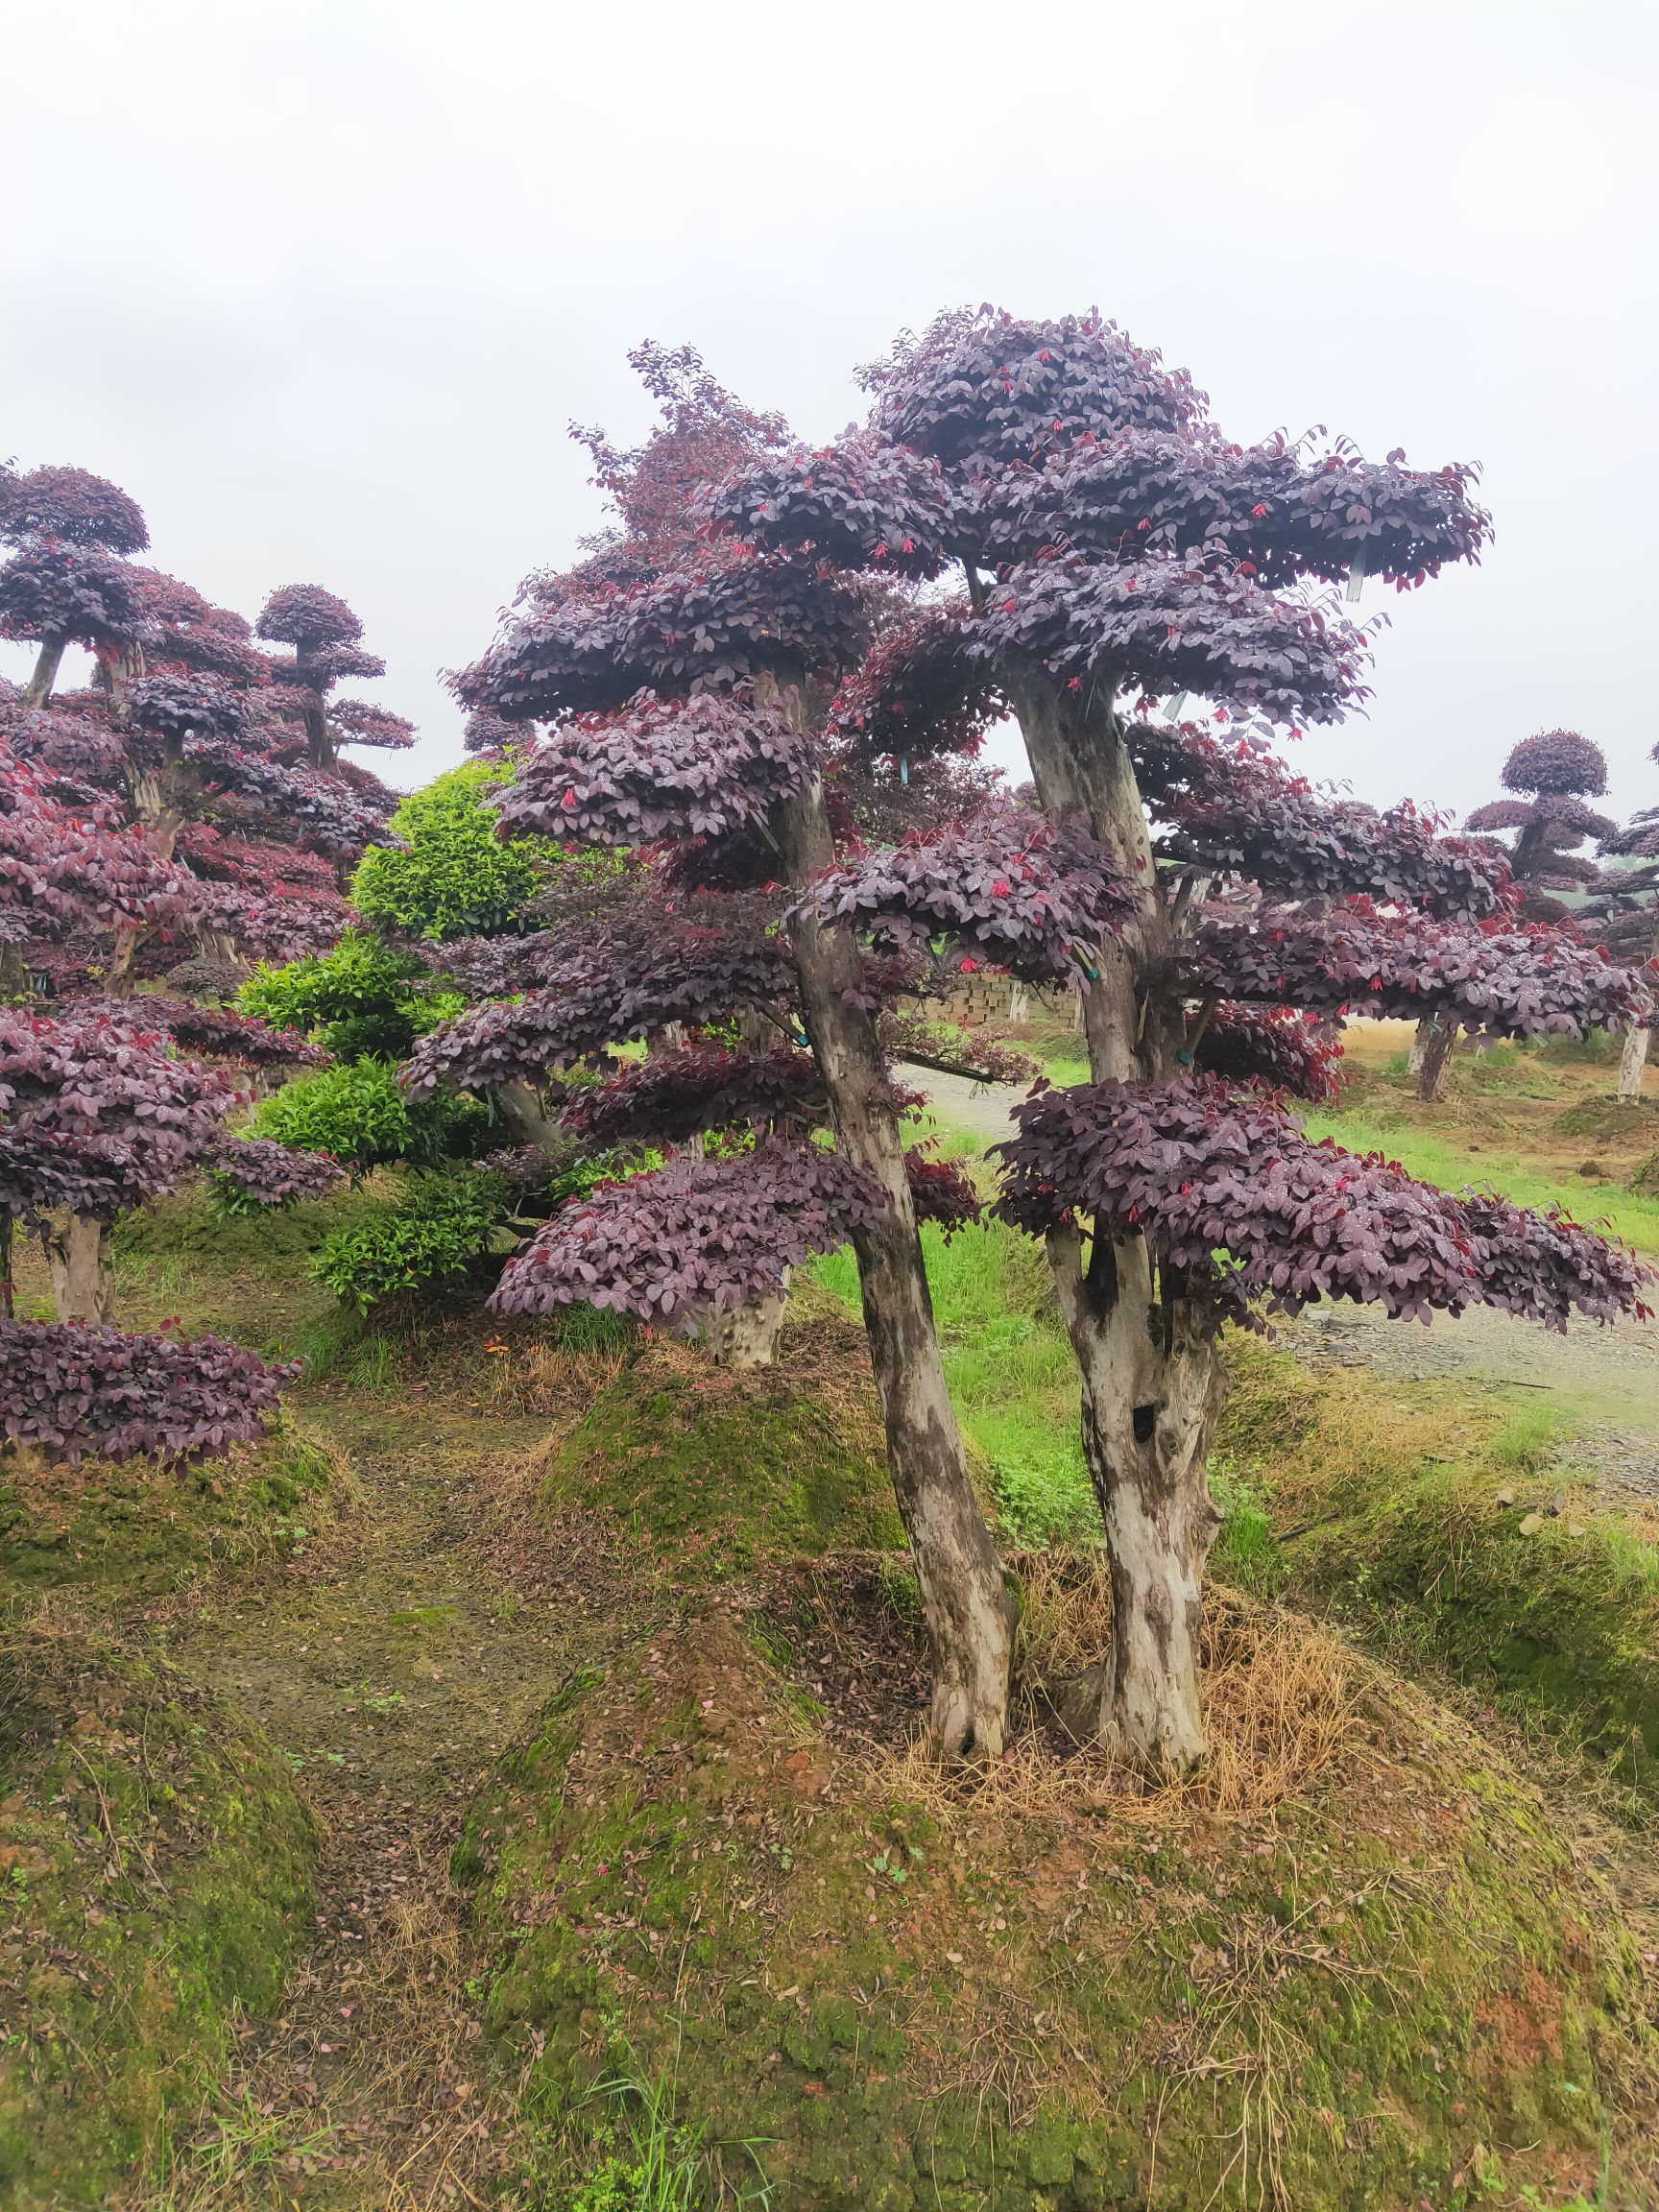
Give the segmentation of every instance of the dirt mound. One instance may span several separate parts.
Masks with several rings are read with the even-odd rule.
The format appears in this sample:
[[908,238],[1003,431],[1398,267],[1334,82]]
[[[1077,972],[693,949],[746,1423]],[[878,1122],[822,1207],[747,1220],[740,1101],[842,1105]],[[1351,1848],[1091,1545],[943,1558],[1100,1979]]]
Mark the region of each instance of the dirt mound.
[[721,1368],[674,1339],[655,1337],[595,1395],[583,1417],[554,1441],[541,1467],[543,1503],[552,1510],[573,1505],[637,1531],[659,1555],[722,1576],[758,1560],[850,1548],[891,1549],[902,1543],[863,1331],[850,1322],[823,1317],[786,1328],[777,1366],[748,1371]]
[[280,1754],[228,1708],[153,1656],[125,1648],[76,1622],[46,1616],[0,1642],[0,2200],[21,2212],[105,2203],[116,2185],[157,2170],[171,2124],[189,2121],[232,2047],[237,2017],[272,2007],[307,1910],[314,1830]]
[[[1647,2046],[1633,1961],[1613,1911],[1515,1784],[1446,1713],[1305,1623],[1233,1599],[1212,1608],[1209,1697],[1215,1757],[1198,1784],[1154,1794],[1092,1753],[1061,1758],[1033,1707],[1009,1758],[988,1775],[943,1775],[907,1744],[921,1679],[913,1624],[893,1568],[877,1560],[773,1577],[639,1645],[609,1671],[574,1675],[480,1799],[454,1860],[497,1955],[486,2010],[498,2063],[572,2118],[539,2186],[555,2188],[648,2127],[723,2176],[734,2198],[762,2172],[791,2212],[1170,2207],[1237,2200],[1363,2208],[1456,2203],[1532,2181],[1566,2194],[1599,2170],[1604,2123],[1619,2136]],[[1033,1591],[1026,1630],[1033,1671],[1096,1632],[1101,1598],[1094,1569],[1078,1565]]]

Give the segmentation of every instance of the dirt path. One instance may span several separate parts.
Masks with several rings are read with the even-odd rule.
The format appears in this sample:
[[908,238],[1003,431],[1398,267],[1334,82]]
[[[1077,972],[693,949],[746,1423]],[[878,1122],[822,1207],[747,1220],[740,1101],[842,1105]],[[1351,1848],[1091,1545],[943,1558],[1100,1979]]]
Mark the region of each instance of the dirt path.
[[[1479,1387],[1510,1389],[1519,1403],[1537,1401],[1557,1410],[1573,1434],[1568,1455],[1587,1465],[1607,1496],[1659,1499],[1659,1321],[1604,1327],[1575,1320],[1564,1335],[1492,1310],[1474,1309],[1456,1320],[1440,1315],[1428,1325],[1391,1321],[1380,1310],[1344,1304],[1310,1311],[1283,1336],[1291,1349],[1310,1362],[1360,1367],[1407,1382],[1463,1378]],[[907,1068],[947,1126],[972,1135],[987,1145],[1011,1134],[1016,1089]]]
[[382,1415],[324,1397],[299,1408],[309,1425],[341,1437],[353,1460],[356,1496],[307,1575],[211,1601],[173,1642],[180,1657],[256,1718],[292,1762],[324,1824],[312,1943],[292,1976],[281,2014],[248,2032],[228,2131],[204,2135],[184,2156],[215,2178],[187,2205],[414,2209],[479,2201],[514,2130],[508,2116],[487,2101],[475,1972],[446,1862],[469,1805],[490,1764],[580,1658],[602,1653],[617,1631],[613,1611],[574,1587],[510,1585],[493,1572],[479,1479],[546,1436],[548,1421],[469,1420],[465,1413],[389,1401]]

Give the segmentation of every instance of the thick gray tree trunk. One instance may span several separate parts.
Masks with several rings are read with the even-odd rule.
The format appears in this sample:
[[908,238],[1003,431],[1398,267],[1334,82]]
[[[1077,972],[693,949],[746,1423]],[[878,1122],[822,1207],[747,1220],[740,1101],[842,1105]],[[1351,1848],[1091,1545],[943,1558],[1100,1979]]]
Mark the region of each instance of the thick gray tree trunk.
[[1620,1101],[1629,1102],[1639,1100],[1643,1094],[1643,1078],[1648,1055],[1651,1032],[1648,1028],[1634,1028],[1626,1033],[1622,1053],[1619,1072],[1617,1095]]
[[44,709],[50,699],[60,669],[67,639],[60,637],[47,637],[41,641],[34,669],[24,688],[21,704],[26,710]]
[[[1178,1284],[1159,1281],[1143,1240],[1086,1246],[1077,1231],[1048,1239],[1060,1302],[1082,1379],[1082,1442],[1108,1543],[1113,1592],[1112,1649],[1084,1688],[1092,1726],[1114,1747],[1160,1775],[1187,1772],[1204,1756],[1198,1654],[1203,1572],[1220,1520],[1207,1490],[1206,1458],[1222,1390],[1215,1344],[1196,1329]],[[1172,1072],[1185,1045],[1184,1009],[1166,980],[1170,926],[1157,882],[1142,803],[1109,697],[1081,698],[1033,687],[1014,698],[1043,810],[1057,823],[1080,811],[1144,894],[1139,927],[1097,950],[1079,1000],[1093,1078],[1133,1081]]]
[[42,1239],[49,1266],[58,1322],[95,1325],[112,1324],[114,1317],[114,1286],[110,1249],[110,1224],[79,1214],[44,1231]]
[[[995,1758],[1004,1746],[1011,1651],[1011,1609],[997,1551],[970,1478],[944,1371],[898,1127],[871,1013],[855,1002],[862,985],[860,955],[849,932],[800,915],[789,924],[808,1033],[827,1086],[840,1150],[873,1176],[888,1199],[874,1226],[854,1238],[864,1316],[899,1507],[909,1538],[930,1643],[933,1675],[931,1730],[938,1748],[949,1754],[972,1749]],[[807,789],[776,809],[773,825],[788,878],[801,885],[833,863],[833,844],[821,786],[815,777]],[[805,720],[800,693],[785,688],[779,704]]]

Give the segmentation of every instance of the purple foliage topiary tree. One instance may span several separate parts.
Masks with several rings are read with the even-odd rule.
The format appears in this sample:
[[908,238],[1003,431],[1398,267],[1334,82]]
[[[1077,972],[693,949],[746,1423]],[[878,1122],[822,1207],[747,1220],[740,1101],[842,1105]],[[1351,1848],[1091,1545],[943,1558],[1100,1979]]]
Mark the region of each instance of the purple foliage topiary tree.
[[1408,586],[1479,551],[1489,531],[1466,469],[1422,471],[1274,439],[1246,449],[1224,440],[1190,381],[1094,316],[1026,324],[988,310],[946,316],[868,373],[876,397],[869,426],[830,454],[803,452],[733,474],[706,502],[717,527],[776,556],[921,560],[939,548],[963,564],[967,601],[931,607],[909,654],[896,637],[848,691],[874,740],[924,751],[998,703],[1019,718],[1042,808],[1056,831],[1085,833],[1109,855],[1133,909],[1103,912],[1095,943],[1072,935],[1094,1082],[1031,1100],[1006,1156],[1006,1214],[1045,1237],[1083,1382],[1083,1443],[1105,1522],[1114,1586],[1113,1649],[1078,1693],[1100,1729],[1153,1767],[1180,1771],[1202,1754],[1197,1640],[1204,1563],[1217,1524],[1203,1474],[1220,1390],[1215,1340],[1222,1321],[1331,1294],[1380,1297],[1400,1312],[1487,1300],[1559,1322],[1572,1304],[1601,1316],[1638,1302],[1639,1270],[1575,1226],[1472,1200],[1462,1210],[1398,1173],[1307,1142],[1284,1107],[1244,1078],[1279,1081],[1309,1033],[1305,1016],[1337,1022],[1346,1009],[1437,1011],[1506,1035],[1636,1020],[1641,986],[1567,934],[1517,923],[1504,862],[1407,807],[1386,815],[1317,794],[1280,767],[1259,738],[1214,740],[1175,726],[1189,691],[1263,730],[1335,719],[1364,700],[1368,639],[1316,586],[1378,573]]

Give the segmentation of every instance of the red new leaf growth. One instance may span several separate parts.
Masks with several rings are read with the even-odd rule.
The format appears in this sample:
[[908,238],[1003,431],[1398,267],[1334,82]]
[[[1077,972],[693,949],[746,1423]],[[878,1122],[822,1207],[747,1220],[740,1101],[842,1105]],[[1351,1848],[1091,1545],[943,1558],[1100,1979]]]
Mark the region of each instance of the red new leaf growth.
[[1647,1020],[1647,1002],[1640,978],[1611,964],[1600,951],[1550,927],[1440,924],[1420,916],[1376,913],[1361,902],[1323,918],[1286,909],[1234,916],[1217,911],[1205,917],[1190,949],[1190,972],[1199,987],[1235,999],[1407,1019],[1435,1014],[1444,1023],[1503,1036],[1582,1035],[1597,1027],[1622,1029]]
[[386,749],[406,749],[415,742],[416,728],[412,721],[387,709],[367,701],[349,699],[332,703],[328,709],[329,716],[344,740],[352,744]]
[[1648,1269],[1559,1214],[1530,1214],[1484,1194],[1454,1197],[1417,1182],[1380,1156],[1361,1157],[1309,1140],[1277,1100],[1200,1075],[1156,1084],[1101,1083],[1042,1093],[1016,1110],[1020,1133],[1000,1149],[1006,1167],[998,1213],[1036,1236],[1080,1216],[1092,1220],[1094,1238],[1118,1243],[1143,1237],[1164,1272],[1166,1294],[1191,1299],[1216,1327],[1226,1318],[1249,1319],[1254,1305],[1288,1314],[1322,1299],[1345,1297],[1415,1318],[1485,1303],[1562,1329],[1574,1310],[1602,1322],[1622,1313],[1644,1315]]
[[107,819],[72,812],[42,793],[42,777],[12,757],[0,741],[0,942],[22,943],[32,939],[59,939],[75,927],[180,917],[188,909],[189,879],[163,861],[134,833],[107,827]]
[[1046,677],[1116,691],[1197,692],[1284,724],[1334,721],[1370,695],[1361,679],[1369,659],[1368,639],[1331,604],[1274,595],[1246,571],[1216,557],[1150,556],[1132,565],[1103,568],[1071,557],[1020,566],[987,589],[984,606],[968,623],[972,651],[1014,676]]
[[1136,430],[1079,443],[1050,454],[1042,468],[1007,469],[974,482],[961,526],[987,559],[1013,565],[1059,548],[1113,559],[1150,549],[1184,555],[1213,550],[1251,566],[1263,584],[1284,585],[1304,574],[1338,582],[1358,562],[1366,572],[1416,583],[1452,562],[1478,559],[1491,533],[1490,518],[1471,498],[1477,472],[1457,465],[1431,472],[1365,462],[1347,448],[1310,457],[1282,435],[1250,448],[1225,444],[1207,426],[1187,434]]
[[717,533],[776,551],[814,554],[839,567],[926,580],[938,574],[948,556],[949,505],[939,465],[902,448],[854,438],[817,450],[797,450],[753,462],[699,496],[692,511],[708,518]]
[[966,600],[952,600],[901,616],[883,629],[858,666],[844,682],[831,707],[831,729],[844,744],[863,754],[920,760],[939,753],[973,752],[1004,711],[994,670],[973,654],[964,626],[969,611]]
[[1342,1050],[1338,1035],[1329,1032],[1316,1017],[1286,1007],[1216,1004],[1198,1040],[1195,1057],[1198,1069],[1235,1083],[1252,1079],[1316,1103],[1333,1103],[1339,1094]]
[[792,997],[793,972],[784,946],[775,939],[748,940],[702,930],[676,936],[666,928],[654,955],[631,970],[620,967],[604,947],[574,956],[550,974],[546,985],[517,1000],[489,1002],[469,1009],[417,1041],[403,1077],[411,1098],[428,1095],[440,1085],[477,1090],[514,1081],[541,1085],[550,1073],[674,1022],[695,1024],[723,1017],[738,1006],[765,1004]]
[[220,1455],[234,1443],[254,1440],[264,1433],[264,1416],[276,1407],[280,1385],[297,1368],[272,1368],[252,1354],[213,1337],[188,1343],[89,1327],[21,1325],[0,1320],[0,1438],[37,1450],[54,1463],[77,1464],[87,1454],[116,1460],[139,1455],[170,1463],[186,1463]]
[[324,1196],[340,1184],[346,1172],[338,1161],[325,1153],[288,1147],[265,1139],[226,1138],[211,1160],[210,1176],[248,1203],[266,1208],[278,1208]]
[[881,1200],[872,1181],[839,1155],[811,1144],[769,1143],[729,1160],[689,1159],[600,1190],[558,1214],[507,1267],[489,1305],[498,1313],[538,1313],[581,1301],[664,1325],[684,1324],[782,1288],[785,1269],[846,1242],[854,1229],[875,1218]]
[[643,1062],[624,1067],[601,1084],[573,1090],[563,1105],[565,1124],[598,1149],[633,1142],[658,1145],[683,1143],[704,1131],[736,1128],[805,1131],[826,1120],[829,1102],[812,1055],[781,1043],[768,1048],[733,1051],[706,1044],[652,1054]]
[[1065,974],[1136,910],[1136,893],[1111,856],[1079,824],[1057,830],[1042,817],[1002,806],[988,809],[964,825],[867,854],[820,878],[806,901],[825,920],[845,922],[881,947],[907,948],[944,937],[952,946],[1033,981]]
[[684,565],[626,586],[610,585],[556,604],[536,604],[512,619],[483,660],[456,679],[457,693],[469,707],[490,707],[513,721],[619,708],[645,684],[666,693],[728,685],[786,661],[807,674],[838,674],[863,648],[870,623],[860,590],[811,562],[759,555],[735,546],[709,546]]
[[[708,373],[697,350],[688,345],[671,349],[648,340],[626,356],[649,394],[660,402],[663,419],[641,446],[617,449],[602,431],[572,425],[572,435],[588,448],[594,464],[594,483],[608,493],[626,531],[625,550],[630,559],[649,562],[685,543],[690,533],[690,509],[703,491],[755,457],[781,447],[787,430],[781,415],[749,410]],[[596,541],[608,554],[615,543],[608,539]]]
[[17,475],[0,468],[0,537],[13,542],[36,538],[126,556],[142,551],[150,544],[145,519],[137,504],[115,484],[82,469],[66,466],[42,466]]
[[504,834],[530,831],[585,842],[635,846],[665,838],[718,837],[763,827],[773,806],[806,783],[812,761],[805,741],[774,709],[757,705],[745,694],[698,694],[685,700],[663,700],[645,689],[610,716],[583,715],[558,728],[529,757],[496,801]]
[[1110,436],[1128,426],[1184,432],[1202,421],[1204,399],[1185,372],[1165,370],[1160,353],[1137,346],[1114,325],[1094,315],[1022,323],[989,307],[942,314],[918,340],[906,332],[886,361],[864,370],[863,380],[877,391],[875,424],[894,442],[956,465],[1028,462],[1082,437]]
[[1437,819],[1407,803],[1383,812],[1318,790],[1258,742],[1217,739],[1142,724],[1129,730],[1128,741],[1142,793],[1160,830],[1155,841],[1159,856],[1248,879],[1272,898],[1367,896],[1385,903],[1418,906],[1445,919],[1482,920],[1505,911],[1510,873],[1506,856],[1472,839],[1444,836]]
[[984,1207],[973,1184],[955,1163],[927,1157],[918,1146],[906,1151],[904,1162],[905,1174],[918,1222],[930,1222],[939,1228],[946,1242],[960,1229],[979,1222]]

